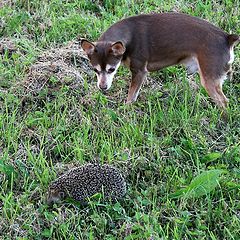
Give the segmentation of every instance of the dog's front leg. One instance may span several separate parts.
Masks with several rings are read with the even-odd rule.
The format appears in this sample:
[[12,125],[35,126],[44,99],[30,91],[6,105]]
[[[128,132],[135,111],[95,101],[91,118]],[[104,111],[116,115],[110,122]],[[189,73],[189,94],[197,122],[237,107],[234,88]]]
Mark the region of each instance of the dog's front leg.
[[146,70],[139,70],[137,71],[132,71],[132,79],[129,87],[127,100],[126,103],[128,104],[133,102],[136,101],[137,98],[142,84],[145,78],[146,78],[147,72]]

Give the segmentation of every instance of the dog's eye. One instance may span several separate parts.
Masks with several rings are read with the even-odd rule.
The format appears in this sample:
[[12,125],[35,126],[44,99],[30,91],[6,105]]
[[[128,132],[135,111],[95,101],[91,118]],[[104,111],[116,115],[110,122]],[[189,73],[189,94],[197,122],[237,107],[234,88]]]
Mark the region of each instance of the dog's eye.
[[99,72],[96,68],[92,69],[98,74]]
[[111,73],[115,71],[115,68],[110,68],[108,71],[108,73]]

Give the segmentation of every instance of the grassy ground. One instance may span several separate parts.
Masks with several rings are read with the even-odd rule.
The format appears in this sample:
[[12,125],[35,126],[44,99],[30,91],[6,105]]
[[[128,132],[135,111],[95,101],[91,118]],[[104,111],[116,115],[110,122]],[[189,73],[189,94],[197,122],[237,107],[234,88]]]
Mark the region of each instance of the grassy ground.
[[[235,50],[234,74],[232,81],[225,81],[224,90],[230,101],[230,105],[225,118],[221,117],[221,111],[214,106],[203,89],[193,92],[189,87],[184,69],[180,67],[173,67],[150,75],[141,92],[136,104],[129,106],[123,105],[127,92],[127,82],[130,76],[126,69],[121,68],[111,90],[105,96],[97,90],[95,76],[83,73],[83,81],[73,86],[69,79],[60,83],[58,78],[51,77],[46,84],[34,93],[26,91],[22,84],[29,75],[29,69],[43,52],[66,45],[79,36],[94,40],[114,22],[124,17],[141,13],[169,11],[179,11],[205,18],[227,31],[240,34],[240,10],[238,1],[179,1],[167,0],[125,1],[121,0],[91,1],[76,0],[70,1],[22,1],[0,1],[0,33],[1,41],[9,41],[14,45],[0,51],[0,179],[1,183],[0,196],[0,239],[240,239],[240,151],[239,147],[240,127],[240,91],[239,46]],[[127,171],[128,193],[124,200],[116,204],[94,202],[85,207],[65,203],[49,210],[44,201],[48,185],[57,175],[70,167],[93,161],[112,164]],[[198,187],[202,184],[205,188],[206,194],[202,194]],[[182,193],[184,188],[193,190],[188,194]],[[200,182],[195,178],[206,174]],[[212,177],[208,173],[215,173]]]

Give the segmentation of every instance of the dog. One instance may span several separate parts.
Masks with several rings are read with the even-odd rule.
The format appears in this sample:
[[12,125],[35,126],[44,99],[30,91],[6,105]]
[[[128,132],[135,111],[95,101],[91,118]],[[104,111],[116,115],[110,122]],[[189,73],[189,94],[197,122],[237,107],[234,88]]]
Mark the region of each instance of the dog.
[[105,32],[101,36],[98,41],[94,43],[84,39],[81,40],[81,46],[87,55],[93,68],[96,73],[98,81],[97,84],[98,88],[104,91],[108,90],[111,86],[115,74],[121,63],[128,67],[132,73],[132,77],[128,92],[127,103],[131,103],[136,101],[142,84],[148,72],[156,71],[169,66],[180,64],[185,65],[189,74],[199,73],[202,86],[205,88],[209,95],[216,104],[222,108],[226,108],[228,100],[222,90],[222,85],[228,74],[231,74],[231,65],[234,59],[234,54],[233,49],[234,45],[240,41],[240,37],[235,34],[228,34],[219,28],[204,20],[186,14],[178,13],[157,13],[153,14],[146,14],[134,16],[124,19],[114,24]]

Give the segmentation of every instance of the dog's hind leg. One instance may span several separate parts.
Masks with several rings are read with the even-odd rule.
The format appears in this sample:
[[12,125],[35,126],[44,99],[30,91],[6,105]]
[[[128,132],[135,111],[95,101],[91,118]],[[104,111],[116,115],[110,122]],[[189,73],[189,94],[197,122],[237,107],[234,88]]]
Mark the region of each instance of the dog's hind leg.
[[231,66],[231,62],[229,62],[230,56],[230,54],[229,49],[225,48],[222,49],[216,49],[216,51],[210,54],[207,52],[201,52],[198,57],[199,66],[199,70],[201,83],[212,99],[218,106],[222,108],[226,108],[227,106],[228,100],[224,94],[222,90],[222,86],[224,81],[226,78]]
[[228,100],[224,94],[222,90],[222,86],[223,82],[226,77],[226,75],[225,74],[220,77],[215,78],[215,79],[207,77],[209,76],[204,75],[200,72],[200,75],[201,83],[212,99],[218,106],[222,108],[226,108],[227,106]]

